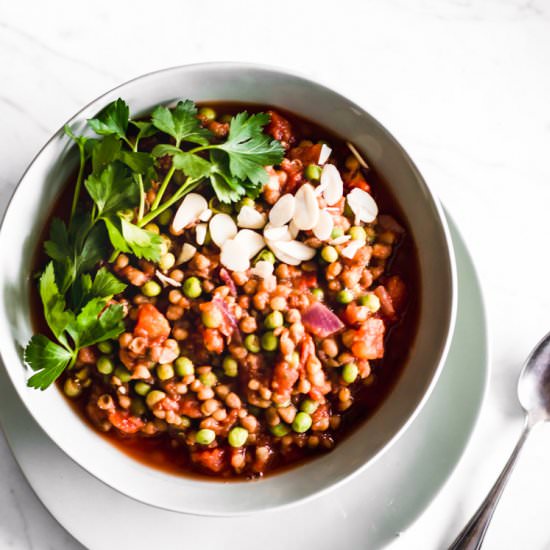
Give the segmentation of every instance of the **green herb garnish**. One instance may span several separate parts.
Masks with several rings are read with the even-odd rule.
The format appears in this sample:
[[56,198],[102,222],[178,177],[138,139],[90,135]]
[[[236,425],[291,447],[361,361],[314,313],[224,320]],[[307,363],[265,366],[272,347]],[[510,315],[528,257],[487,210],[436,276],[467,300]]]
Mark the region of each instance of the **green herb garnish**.
[[100,342],[118,337],[124,331],[123,314],[123,305],[108,305],[114,294],[121,292],[126,286],[103,268],[98,271],[93,281],[90,276],[83,276],[80,299],[86,302],[77,313],[67,308],[64,296],[59,292],[55,279],[53,263],[49,262],[40,279],[40,294],[44,309],[44,315],[56,342],[40,334],[33,336],[25,350],[25,360],[36,373],[28,381],[28,386],[44,390],[55,381],[66,368],[71,368],[75,363],[80,349]]
[[[74,366],[80,349],[116,337],[124,330],[123,307],[110,301],[127,287],[104,266],[91,276],[100,261],[110,257],[113,262],[120,251],[158,264],[161,256],[162,241],[159,235],[145,229],[146,225],[198,186],[209,186],[221,203],[237,202],[245,196],[256,198],[269,177],[264,166],[280,164],[284,151],[281,144],[262,131],[269,120],[268,114],[239,113],[231,119],[227,137],[221,140],[201,124],[195,104],[189,100],[181,101],[172,109],[158,105],[147,120],[131,120],[128,104],[118,98],[87,123],[98,137],[94,138],[76,134],[67,126],[64,131],[77,145],[80,159],[68,222],[55,218],[51,224],[49,238],[43,247],[51,259],[40,278],[40,291],[45,317],[54,339],[39,334],[32,337],[25,350],[25,360],[36,373],[28,381],[29,386],[45,389],[65,370]],[[160,136],[152,151],[140,149],[141,141],[156,134]],[[146,193],[153,186],[156,191],[154,200],[147,206]],[[170,157],[169,169],[165,168],[164,157]],[[179,171],[183,177],[173,177]]]

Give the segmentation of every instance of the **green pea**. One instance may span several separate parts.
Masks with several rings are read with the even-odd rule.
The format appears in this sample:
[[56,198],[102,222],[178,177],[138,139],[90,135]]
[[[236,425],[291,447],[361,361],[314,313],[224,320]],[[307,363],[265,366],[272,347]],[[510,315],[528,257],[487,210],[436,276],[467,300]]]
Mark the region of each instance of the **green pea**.
[[352,292],[348,289],[343,289],[337,293],[336,298],[337,301],[342,304],[348,304],[353,301],[354,297]]
[[244,341],[244,345],[247,350],[253,353],[259,353],[260,349],[260,340],[258,336],[254,334],[250,334],[245,337]]
[[319,181],[321,176],[322,171],[320,167],[314,164],[309,164],[306,168],[304,173],[306,178],[311,181]]
[[311,293],[316,300],[319,301],[323,301],[324,297],[324,291],[320,288],[315,288],[311,290]]
[[296,415],[292,424],[292,428],[295,432],[299,433],[303,433],[310,429],[312,423],[312,419],[310,415],[300,410]]
[[109,354],[113,352],[113,345],[111,341],[107,340],[107,341],[100,342],[97,346],[99,351],[104,354]]
[[342,227],[334,227],[331,233],[331,238],[334,239],[338,238],[344,235],[344,231]]
[[196,277],[188,277],[184,282],[183,287],[183,291],[186,297],[191,298],[198,298],[202,292],[202,288],[200,280]]
[[206,372],[208,373],[201,374],[199,377],[200,382],[205,386],[209,387],[214,386],[217,382],[217,376],[212,372]]
[[146,396],[149,392],[151,389],[151,385],[146,383],[142,381],[137,381],[134,386],[134,390],[138,395],[142,396]]
[[149,223],[143,228],[146,230],[150,232],[154,233],[158,235],[160,234],[160,230],[157,224],[153,223]]
[[170,364],[162,364],[157,366],[156,371],[157,376],[160,380],[164,381],[174,377],[174,369],[172,365]]
[[232,357],[226,356],[223,361],[223,369],[225,374],[230,377],[236,377],[238,374],[238,364],[236,360]]
[[122,383],[126,383],[130,381],[132,376],[130,372],[124,366],[120,365],[115,368],[114,374]]
[[321,251],[321,255],[322,259],[328,263],[331,263],[335,262],[338,258],[338,252],[335,247],[331,246],[325,246]]
[[220,117],[220,122],[225,123],[230,123],[232,118],[232,115],[228,114],[225,114]]
[[380,308],[380,302],[379,297],[372,293],[370,293],[360,297],[359,300],[360,305],[368,307],[371,312],[376,313]]
[[241,208],[245,206],[254,207],[255,207],[255,201],[252,199],[248,197],[243,197],[239,202],[237,205],[239,212]]
[[212,121],[216,119],[217,115],[216,111],[213,109],[209,107],[201,107],[198,112],[199,116],[209,121]]
[[175,366],[176,374],[181,377],[189,376],[194,373],[194,366],[192,361],[188,358],[184,356],[179,356],[175,361]]
[[264,321],[264,326],[269,329],[274,329],[283,326],[284,322],[284,318],[281,312],[276,310],[267,315]]
[[201,319],[205,327],[210,328],[218,328],[222,324],[223,320],[223,315],[221,311],[216,307],[211,308],[202,312]]
[[164,226],[168,225],[171,221],[172,219],[173,213],[170,209],[166,209],[158,216],[157,220],[159,224]]
[[106,355],[101,355],[98,359],[96,363],[97,370],[102,374],[108,375],[112,373],[114,369],[113,361]]
[[161,293],[162,289],[160,285],[156,281],[150,280],[145,283],[141,288],[142,294],[148,297],[153,297],[157,296]]
[[131,401],[130,409],[133,415],[137,416],[141,416],[145,414],[147,411],[146,406],[142,398],[133,398]]
[[283,423],[279,423],[278,425],[270,427],[270,431],[274,436],[278,437],[282,437],[286,435],[290,432],[290,428],[285,424]]
[[159,266],[161,270],[166,271],[172,268],[175,264],[176,259],[175,258],[174,254],[173,254],[169,252],[160,257]]
[[216,435],[214,431],[210,429],[200,429],[196,434],[196,442],[202,445],[208,445],[212,443],[215,439]]
[[146,399],[146,403],[149,408],[153,408],[156,404],[163,400],[166,396],[167,395],[163,392],[158,390],[152,390],[147,394]]
[[342,377],[345,382],[349,384],[353,383],[356,379],[359,373],[358,367],[355,363],[351,362],[345,364],[342,369]]
[[264,350],[269,351],[275,351],[278,347],[279,341],[272,331],[268,331],[263,334],[261,338],[261,346]]
[[255,260],[255,264],[260,261],[266,261],[272,264],[274,264],[276,260],[274,254],[270,251],[266,249],[263,249],[258,255]]
[[75,397],[79,396],[82,390],[80,384],[74,380],[70,378],[69,378],[65,381],[64,386],[64,393],[69,397]]
[[367,237],[367,234],[364,228],[360,226],[354,226],[350,228],[349,233],[351,237],[352,240],[362,240],[366,241]]
[[319,405],[319,403],[311,399],[306,399],[301,403],[300,407],[301,411],[302,411],[310,415],[314,413],[317,409]]
[[241,447],[246,444],[248,437],[249,433],[245,428],[239,427],[234,427],[229,431],[228,436],[228,441],[229,445],[235,448]]

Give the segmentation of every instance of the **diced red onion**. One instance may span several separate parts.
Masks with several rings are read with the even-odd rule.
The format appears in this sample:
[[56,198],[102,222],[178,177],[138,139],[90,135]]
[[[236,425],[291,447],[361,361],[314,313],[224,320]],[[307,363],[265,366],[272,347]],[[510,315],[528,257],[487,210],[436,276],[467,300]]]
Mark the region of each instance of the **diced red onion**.
[[221,268],[219,273],[220,277],[220,278],[228,287],[232,296],[236,296],[237,295],[237,291],[236,286],[233,280],[226,269],[225,268]]
[[340,319],[328,307],[318,302],[314,302],[302,316],[303,323],[309,331],[320,338],[324,338],[330,336],[345,327]]
[[234,336],[237,341],[241,341],[241,335],[239,327],[236,319],[232,313],[229,310],[226,303],[221,299],[215,296],[212,301],[220,310],[228,324],[232,329],[232,336]]

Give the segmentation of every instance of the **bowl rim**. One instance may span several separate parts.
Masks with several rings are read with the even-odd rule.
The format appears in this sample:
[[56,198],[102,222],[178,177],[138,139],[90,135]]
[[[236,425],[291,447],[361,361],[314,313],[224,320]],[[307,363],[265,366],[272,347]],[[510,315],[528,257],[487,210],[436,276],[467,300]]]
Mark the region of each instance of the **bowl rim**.
[[[5,365],[4,351],[0,346],[0,359],[17,393],[29,414],[33,417],[44,432],[73,462],[107,486],[128,497],[145,504],[176,512],[204,516],[233,517],[280,509],[299,505],[329,492],[354,478],[370,465],[379,460],[411,425],[429,398],[439,378],[449,351],[455,326],[458,299],[456,258],[449,227],[440,201],[432,190],[407,152],[388,129],[374,116],[346,93],[319,79],[314,79],[298,71],[270,64],[234,61],[209,61],[171,66],[144,73],[123,82],[104,92],[87,103],[66,121],[40,148],[29,163],[16,184],[2,213],[0,223],[0,237],[3,233],[4,225],[8,213],[28,173],[40,157],[61,134],[65,126],[74,123],[85,112],[108,96],[129,85],[167,73],[196,69],[212,70],[219,69],[262,71],[277,74],[283,77],[291,77],[335,95],[360,112],[366,113],[385,135],[402,158],[418,183],[423,186],[434,207],[438,225],[441,229],[445,245],[445,262],[448,269],[448,280],[450,292],[450,301],[445,320],[445,339],[434,360],[437,366],[433,369],[429,382],[400,426],[370,457],[352,471],[325,486],[317,488],[300,497],[276,504],[266,502],[261,506],[241,511],[208,512],[203,510],[199,512],[187,507],[174,508],[157,503],[153,503],[123,490],[82,465],[62,443],[54,436],[34,413],[28,404],[25,396],[11,378],[11,374]],[[225,483],[223,480],[204,480],[200,478],[186,477],[187,481],[199,484]],[[285,474],[287,470],[270,474],[269,479]],[[252,488],[255,483],[248,483]]]

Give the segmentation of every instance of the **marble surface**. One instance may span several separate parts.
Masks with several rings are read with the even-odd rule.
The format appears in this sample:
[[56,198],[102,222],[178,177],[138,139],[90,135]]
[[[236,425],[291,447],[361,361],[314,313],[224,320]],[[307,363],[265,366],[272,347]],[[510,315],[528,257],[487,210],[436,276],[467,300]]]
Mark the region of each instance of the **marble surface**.
[[[476,432],[455,473],[425,513],[405,533],[397,533],[391,550],[443,548],[472,513],[496,477],[521,430],[522,416],[515,394],[516,378],[523,360],[534,343],[550,328],[550,297],[546,292],[550,261],[545,245],[550,229],[550,164],[548,160],[550,133],[550,5],[547,0],[434,0],[340,1],[335,4],[310,1],[266,3],[250,1],[198,2],[169,1],[159,4],[123,0],[86,4],[66,1],[38,2],[0,0],[0,205],[3,209],[24,169],[50,134],[78,109],[104,91],[132,77],[161,67],[210,60],[242,60],[286,66],[325,82],[359,102],[388,127],[409,152],[432,187],[439,194],[460,227],[476,262],[486,296],[493,354],[489,392]],[[547,518],[550,505],[550,430],[544,427],[533,434],[496,513],[486,541],[486,549],[526,548],[536,550],[550,548],[550,530]],[[47,513],[26,483],[0,433],[0,548],[70,550],[82,547]]]

